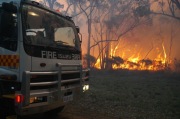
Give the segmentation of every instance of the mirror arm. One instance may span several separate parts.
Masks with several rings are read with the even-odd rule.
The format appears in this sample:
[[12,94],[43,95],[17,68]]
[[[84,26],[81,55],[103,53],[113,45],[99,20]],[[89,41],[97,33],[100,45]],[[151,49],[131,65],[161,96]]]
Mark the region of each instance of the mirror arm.
[[80,43],[82,43],[82,34],[81,33],[77,33],[80,35]]

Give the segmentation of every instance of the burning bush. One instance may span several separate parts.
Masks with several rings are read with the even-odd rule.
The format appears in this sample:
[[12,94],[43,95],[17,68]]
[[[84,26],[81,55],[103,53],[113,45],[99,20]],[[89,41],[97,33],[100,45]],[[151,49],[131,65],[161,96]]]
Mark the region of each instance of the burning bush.
[[[164,62],[160,60],[143,59],[141,60],[137,58],[130,58],[126,59],[126,60],[118,56],[113,56],[109,58],[108,58],[105,60],[103,61],[105,61],[107,66],[108,66],[108,69],[120,69],[137,70],[150,70],[154,71],[165,70],[167,67],[167,62]],[[176,69],[176,70],[180,70],[180,61],[177,61],[177,59],[175,65]],[[99,69],[101,69],[101,68],[97,66],[100,66],[99,62],[96,62],[94,66]]]

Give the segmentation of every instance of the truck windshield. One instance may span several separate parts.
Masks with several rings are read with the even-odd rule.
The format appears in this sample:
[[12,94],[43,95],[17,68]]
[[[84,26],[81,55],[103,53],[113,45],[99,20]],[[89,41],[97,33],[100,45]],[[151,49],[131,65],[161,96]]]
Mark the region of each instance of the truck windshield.
[[23,28],[24,34],[24,43],[29,45],[44,46],[55,48],[60,48],[71,49],[80,50],[80,42],[74,23],[61,16],[42,9],[29,5],[24,4],[22,8],[22,16],[23,24],[24,30]]

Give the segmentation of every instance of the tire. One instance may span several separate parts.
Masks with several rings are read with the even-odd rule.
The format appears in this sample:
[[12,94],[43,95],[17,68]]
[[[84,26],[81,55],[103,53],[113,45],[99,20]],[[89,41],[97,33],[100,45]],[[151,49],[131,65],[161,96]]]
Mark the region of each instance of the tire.
[[0,82],[0,99],[2,99],[3,91],[2,82]]
[[4,115],[1,111],[0,113],[0,119],[6,119],[6,115]]
[[2,82],[0,82],[0,119],[6,119],[6,117],[10,115],[14,115],[15,114],[14,105],[14,100],[13,99],[3,98],[2,96],[4,93]]
[[2,93],[3,95],[2,90],[2,83],[0,81],[0,119],[6,119],[6,114],[4,113],[3,108],[4,107],[3,104]]
[[[0,89],[0,119],[6,119],[6,116],[7,116],[6,111],[4,111],[4,106],[3,107],[2,90]],[[0,87],[1,88],[1,87]]]

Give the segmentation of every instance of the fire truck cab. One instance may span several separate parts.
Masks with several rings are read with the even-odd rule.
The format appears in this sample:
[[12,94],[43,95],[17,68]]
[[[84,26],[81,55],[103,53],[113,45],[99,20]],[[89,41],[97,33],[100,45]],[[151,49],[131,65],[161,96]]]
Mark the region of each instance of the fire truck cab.
[[42,113],[54,110],[62,109],[68,102],[74,100],[80,93],[89,89],[88,80],[89,82],[89,69],[82,69],[81,43],[81,39],[79,36],[79,28],[76,27],[72,19],[46,7],[34,1],[28,0],[1,0],[0,3],[0,115],[0,119],[5,119],[9,115],[15,114],[20,119],[24,116],[33,114]]

